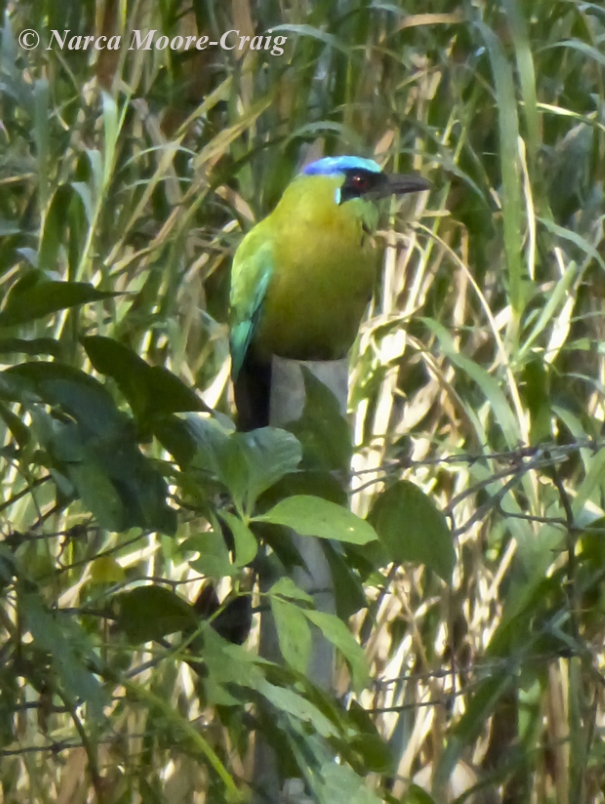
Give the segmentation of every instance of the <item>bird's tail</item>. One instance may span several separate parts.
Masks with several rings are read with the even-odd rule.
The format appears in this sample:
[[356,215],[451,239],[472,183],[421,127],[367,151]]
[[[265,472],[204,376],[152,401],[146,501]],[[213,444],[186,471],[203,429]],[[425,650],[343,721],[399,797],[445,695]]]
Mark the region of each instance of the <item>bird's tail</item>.
[[237,414],[236,424],[239,431],[248,431],[269,425],[271,380],[271,362],[260,360],[254,354],[249,348],[237,377],[234,382],[234,391]]

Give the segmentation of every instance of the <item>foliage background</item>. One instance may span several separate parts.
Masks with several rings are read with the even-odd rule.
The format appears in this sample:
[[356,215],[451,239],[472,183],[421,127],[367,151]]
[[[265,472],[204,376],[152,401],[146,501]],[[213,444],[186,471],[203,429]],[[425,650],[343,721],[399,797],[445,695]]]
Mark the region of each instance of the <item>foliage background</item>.
[[[3,4],[0,210],[2,488],[0,722],[3,801],[221,801],[246,796],[253,711],[272,712],[289,739],[289,776],[303,775],[314,801],[598,802],[605,800],[603,636],[603,355],[605,114],[605,13],[599,4],[572,0],[434,2],[186,2],[34,0]],[[383,550],[340,553],[341,607],[363,645],[372,680],[353,697],[344,663],[338,683],[346,710],[305,683],[304,662],[294,651],[287,666],[268,672],[254,662],[254,631],[246,648],[225,644],[204,625],[205,687],[187,663],[183,641],[196,639],[191,607],[207,574],[217,581],[220,597],[248,592],[249,570],[229,564],[219,534],[220,499],[235,500],[241,543],[251,551],[248,504],[265,489],[251,490],[249,443],[232,450],[207,424],[204,405],[231,415],[226,317],[230,259],[243,232],[271,209],[303,159],[339,151],[374,155],[392,169],[421,169],[435,189],[385,220],[384,276],[352,357],[351,394],[355,441],[352,507],[378,529]],[[278,32],[289,37],[282,57],[254,51],[47,51],[49,30],[127,36],[134,27],[172,35]],[[448,517],[457,556],[451,586],[438,579],[444,547],[425,506],[416,518],[401,478],[423,489]],[[285,436],[272,445],[261,477],[276,479],[297,461],[296,444]],[[308,610],[288,587],[272,605],[290,606],[284,628],[300,640]],[[117,594],[153,588],[128,612],[106,618]],[[39,30],[43,45],[25,53],[15,38],[24,27]],[[345,641],[349,669],[359,670],[359,654]]]

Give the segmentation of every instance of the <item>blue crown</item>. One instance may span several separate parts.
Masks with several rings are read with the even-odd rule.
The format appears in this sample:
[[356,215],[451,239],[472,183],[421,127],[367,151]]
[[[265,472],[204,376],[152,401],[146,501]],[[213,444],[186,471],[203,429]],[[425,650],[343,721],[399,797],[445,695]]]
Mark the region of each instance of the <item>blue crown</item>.
[[303,168],[302,173],[306,175],[333,175],[351,169],[361,169],[377,173],[381,172],[380,166],[372,160],[354,156],[343,155],[335,157],[325,157],[314,162]]

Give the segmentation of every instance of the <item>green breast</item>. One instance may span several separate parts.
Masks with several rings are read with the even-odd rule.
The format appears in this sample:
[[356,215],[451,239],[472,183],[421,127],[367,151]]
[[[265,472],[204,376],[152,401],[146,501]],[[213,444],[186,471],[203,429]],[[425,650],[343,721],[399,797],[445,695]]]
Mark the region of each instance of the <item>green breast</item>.
[[[355,339],[363,315],[371,296],[375,276],[376,260],[372,239],[368,231],[374,230],[376,212],[367,202],[355,201],[339,206],[334,201],[335,181],[328,178],[317,181],[301,178],[291,186],[273,214],[262,225],[273,246],[273,271],[263,304],[254,341],[254,348],[264,356],[273,354],[299,360],[332,360],[344,357]],[[305,183],[312,184],[312,195],[306,192]]]

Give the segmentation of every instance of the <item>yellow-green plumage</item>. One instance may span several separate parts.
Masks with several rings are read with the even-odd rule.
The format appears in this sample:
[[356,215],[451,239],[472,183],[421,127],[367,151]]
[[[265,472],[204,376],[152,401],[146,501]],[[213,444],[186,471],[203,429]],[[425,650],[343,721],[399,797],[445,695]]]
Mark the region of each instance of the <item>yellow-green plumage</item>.
[[241,429],[248,429],[268,423],[268,398],[272,355],[299,360],[335,360],[344,357],[354,341],[374,284],[376,261],[373,239],[378,220],[377,200],[390,194],[425,190],[428,183],[417,177],[383,175],[376,163],[355,157],[336,157],[320,160],[310,166],[289,185],[275,210],[248,233],[238,248],[233,262],[231,283],[230,338],[233,377]]
[[[238,314],[254,294],[254,288],[263,272],[270,273],[253,341],[257,356],[269,358],[272,354],[302,360],[330,360],[344,357],[356,337],[360,320],[371,295],[376,263],[372,240],[368,233],[375,231],[377,216],[374,204],[356,198],[344,206],[338,206],[333,199],[341,181],[334,177],[300,176],[289,186],[274,212],[256,226],[244,239],[234,257],[232,285],[232,325],[237,323]],[[251,270],[254,260],[260,261],[259,268]]]

